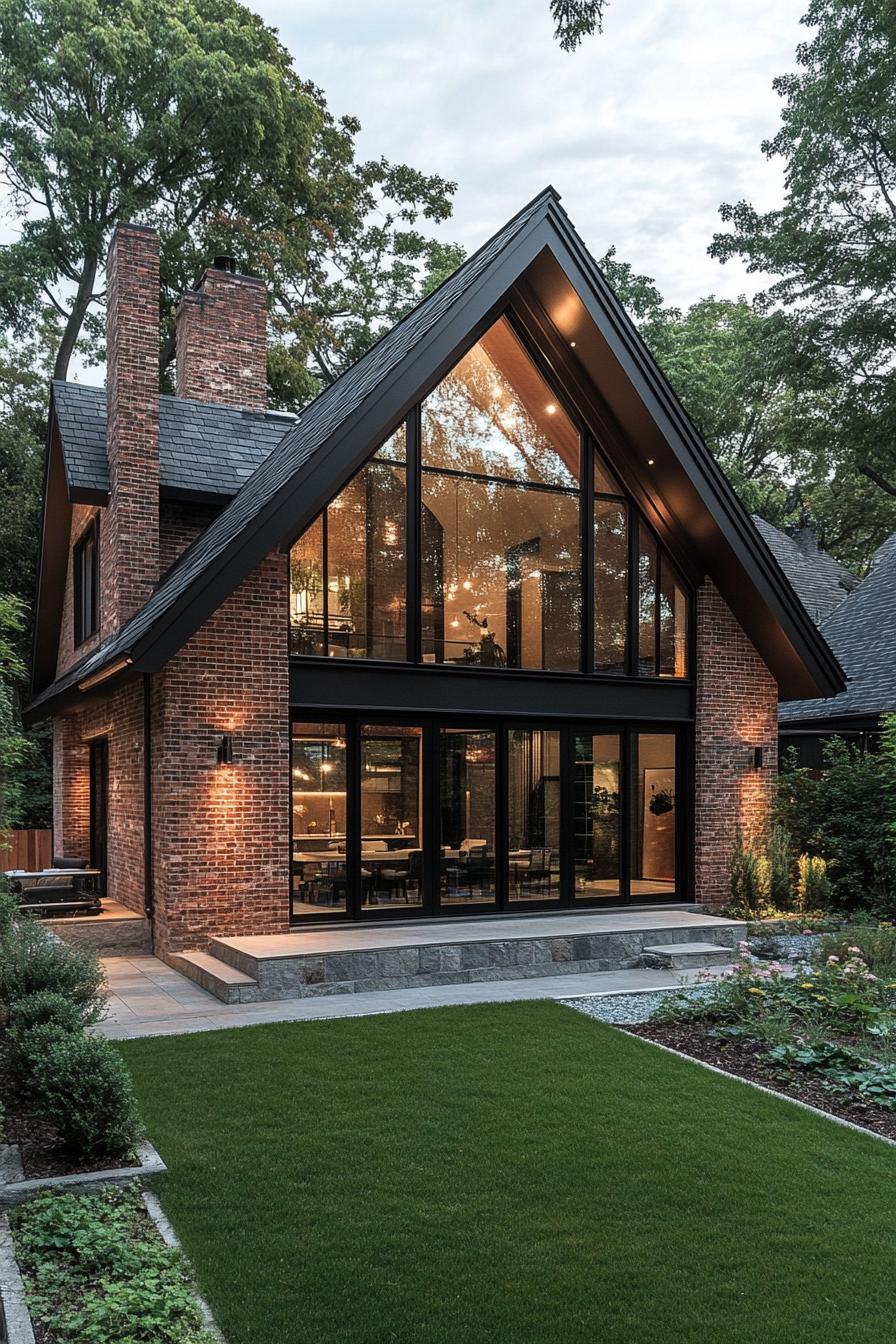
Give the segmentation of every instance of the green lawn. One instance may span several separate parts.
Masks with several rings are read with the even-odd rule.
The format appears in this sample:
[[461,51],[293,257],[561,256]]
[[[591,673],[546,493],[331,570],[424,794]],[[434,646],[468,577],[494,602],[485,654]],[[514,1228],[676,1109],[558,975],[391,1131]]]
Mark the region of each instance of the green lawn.
[[433,1010],[357,1019],[278,1025],[130,1042],[121,1047],[135,1077],[148,1129],[169,1167],[159,1191],[230,1344],[617,1344],[800,1344],[877,1344],[892,1337],[896,1298],[896,1150],[690,1065],[554,1003],[539,1002]]

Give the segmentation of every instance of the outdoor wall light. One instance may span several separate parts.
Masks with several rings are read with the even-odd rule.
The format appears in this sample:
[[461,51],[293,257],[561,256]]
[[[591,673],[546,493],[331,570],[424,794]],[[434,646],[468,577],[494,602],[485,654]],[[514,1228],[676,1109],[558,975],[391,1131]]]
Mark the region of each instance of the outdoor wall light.
[[229,765],[233,764],[233,742],[231,734],[225,734],[221,738],[218,744],[217,751],[217,765]]
[[760,745],[753,748],[753,768],[757,770],[763,768],[763,755],[764,751],[763,746]]

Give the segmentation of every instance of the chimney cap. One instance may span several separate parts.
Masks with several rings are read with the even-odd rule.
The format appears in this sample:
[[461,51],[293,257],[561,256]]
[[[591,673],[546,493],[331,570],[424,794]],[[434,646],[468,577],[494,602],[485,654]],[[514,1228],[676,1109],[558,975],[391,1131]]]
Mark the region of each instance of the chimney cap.
[[232,274],[237,274],[237,265],[236,260],[233,256],[222,254],[213,257],[212,269]]

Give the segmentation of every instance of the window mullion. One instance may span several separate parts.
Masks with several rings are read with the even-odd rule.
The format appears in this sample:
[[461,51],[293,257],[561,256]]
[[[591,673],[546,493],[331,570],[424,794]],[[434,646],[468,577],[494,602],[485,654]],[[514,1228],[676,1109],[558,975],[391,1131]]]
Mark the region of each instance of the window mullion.
[[418,403],[409,414],[406,424],[406,519],[405,538],[406,560],[406,656],[409,663],[421,662],[422,569],[421,548],[421,407]]
[[582,612],[581,626],[582,632],[582,669],[587,674],[594,673],[595,619],[595,522],[594,493],[594,445],[589,434],[585,433],[580,438],[581,463],[580,467],[581,485],[582,584],[581,588]]

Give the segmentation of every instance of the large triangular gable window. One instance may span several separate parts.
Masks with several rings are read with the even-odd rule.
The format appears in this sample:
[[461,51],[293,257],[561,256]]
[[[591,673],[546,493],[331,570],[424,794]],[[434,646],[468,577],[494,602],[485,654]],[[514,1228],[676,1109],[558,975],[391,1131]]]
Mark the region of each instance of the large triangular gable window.
[[590,438],[505,315],[490,328],[328,505],[291,550],[291,651],[297,655],[597,674],[686,677],[689,597],[681,579]]

